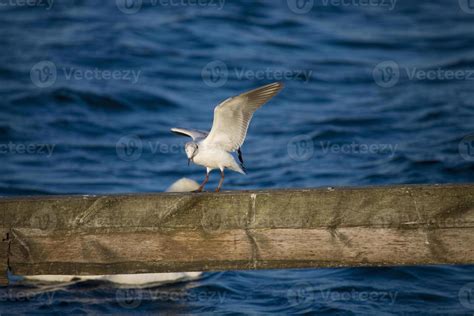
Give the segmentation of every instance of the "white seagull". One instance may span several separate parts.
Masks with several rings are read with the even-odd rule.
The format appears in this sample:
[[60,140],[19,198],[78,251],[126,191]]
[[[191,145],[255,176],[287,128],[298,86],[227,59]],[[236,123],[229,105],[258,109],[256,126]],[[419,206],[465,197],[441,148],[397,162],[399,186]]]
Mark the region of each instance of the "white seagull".
[[[242,156],[240,149],[244,142],[250,121],[255,111],[277,94],[283,87],[282,83],[276,82],[227,99],[215,107],[213,124],[210,132],[180,128],[172,128],[171,131],[178,134],[191,137],[193,141],[185,143],[185,151],[188,158],[188,164],[192,162],[207,168],[206,176],[203,182],[196,191],[201,192],[208,181],[210,172],[214,169],[219,169],[221,173],[221,177],[216,192],[220,191],[224,178],[224,169],[227,168],[245,175]],[[234,156],[229,153],[237,151],[240,164],[235,161]]]

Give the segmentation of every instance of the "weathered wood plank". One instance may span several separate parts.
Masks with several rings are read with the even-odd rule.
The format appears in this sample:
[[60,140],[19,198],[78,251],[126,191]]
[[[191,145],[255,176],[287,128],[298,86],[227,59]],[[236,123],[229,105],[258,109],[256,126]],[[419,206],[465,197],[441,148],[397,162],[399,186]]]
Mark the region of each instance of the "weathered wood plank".
[[150,269],[169,272],[235,269],[282,268],[313,266],[367,266],[425,264],[452,264],[473,263],[474,247],[463,247],[474,243],[474,235],[471,228],[422,230],[418,229],[405,230],[381,228],[358,228],[343,228],[333,233],[324,229],[259,229],[250,231],[257,251],[256,255],[252,253],[253,244],[242,230],[230,230],[205,236],[201,233],[190,231],[181,231],[177,233],[165,234],[155,232],[141,233],[132,232],[113,234],[75,235],[59,237],[32,236],[26,237],[16,231],[12,245],[14,250],[10,259],[16,273],[23,274],[114,274],[118,266],[130,273],[146,272]]
[[17,274],[101,274],[272,268],[397,265],[414,264],[474,264],[474,185],[444,185],[440,186],[399,186],[387,187],[253,191],[192,194],[173,193],[159,194],[17,198],[0,199],[0,229],[10,234],[8,255],[4,243],[0,255],[3,264]]
[[[183,231],[173,233],[151,232],[130,232],[99,234],[77,234],[66,236],[33,236],[26,232],[15,232],[12,244],[13,252],[10,259],[16,273],[23,274],[57,274],[58,269],[62,270],[60,274],[104,274],[106,270],[108,274],[113,274],[116,267],[122,266],[129,273],[138,273],[153,269],[170,272],[179,271],[199,271],[203,268],[214,269],[218,268],[222,265],[229,268],[234,266],[225,264],[235,262],[251,267],[251,247],[244,232],[237,230],[233,230],[222,233],[204,236],[201,232]],[[95,265],[97,268],[90,267]]]
[[1,240],[0,249],[0,285],[3,285],[8,283],[7,273],[9,265],[9,260],[10,240],[11,242],[9,230],[0,228],[0,236]]

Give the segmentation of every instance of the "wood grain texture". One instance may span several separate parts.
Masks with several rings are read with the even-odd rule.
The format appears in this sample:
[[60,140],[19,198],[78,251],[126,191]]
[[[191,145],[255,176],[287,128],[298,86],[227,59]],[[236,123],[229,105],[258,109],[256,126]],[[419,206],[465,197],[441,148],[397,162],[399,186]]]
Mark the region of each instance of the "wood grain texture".
[[244,269],[437,264],[467,264],[474,262],[474,185],[442,185],[436,186],[394,186],[386,187],[223,192],[219,193],[178,193],[96,196],[58,196],[0,199],[0,227],[4,235],[9,234],[9,240],[3,243],[0,251],[1,269],[10,268],[14,274],[103,274]]
[[0,228],[0,235],[1,239],[0,250],[0,285],[3,285],[8,283],[7,271],[8,271],[9,263],[11,240],[9,230],[7,229]]

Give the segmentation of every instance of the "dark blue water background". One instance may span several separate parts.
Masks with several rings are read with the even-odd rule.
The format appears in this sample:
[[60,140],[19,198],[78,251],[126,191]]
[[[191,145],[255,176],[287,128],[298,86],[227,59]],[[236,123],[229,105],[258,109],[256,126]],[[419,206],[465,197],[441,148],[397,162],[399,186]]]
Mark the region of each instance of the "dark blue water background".
[[[169,133],[170,126],[210,128],[213,107],[227,97],[284,77],[285,90],[255,115],[243,150],[249,175],[227,174],[225,188],[231,190],[269,188],[379,185],[410,183],[462,183],[474,181],[474,131],[474,3],[468,0],[397,1],[392,11],[388,0],[365,6],[363,1],[316,1],[311,9],[311,1],[263,1],[248,1],[206,2],[130,1],[137,6],[122,6],[123,1],[57,1],[33,7],[18,0],[1,1],[0,72],[0,195],[88,194],[162,191],[181,176],[201,181],[205,170],[196,166],[187,167],[182,145],[185,140]],[[422,267],[206,273],[202,279],[132,293],[103,282],[88,282],[61,288],[18,285],[0,291],[0,313],[31,312],[157,312],[184,313],[240,311],[244,313],[297,312],[384,314],[473,314],[474,307],[474,268],[469,267]],[[218,173],[211,175],[210,188],[217,185]]]

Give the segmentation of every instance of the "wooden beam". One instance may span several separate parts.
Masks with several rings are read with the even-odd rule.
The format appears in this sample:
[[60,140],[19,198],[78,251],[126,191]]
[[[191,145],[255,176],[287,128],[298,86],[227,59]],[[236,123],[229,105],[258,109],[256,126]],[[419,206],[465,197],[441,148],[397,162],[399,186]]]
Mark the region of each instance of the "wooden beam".
[[244,269],[401,265],[444,264],[474,264],[474,185],[449,185],[421,186],[417,185],[362,188],[311,189],[258,191],[237,191],[217,193],[171,193],[95,196],[54,196],[0,199],[0,227],[4,241],[0,250],[0,270],[8,268],[15,274],[31,275],[46,274],[75,274],[79,275]]

